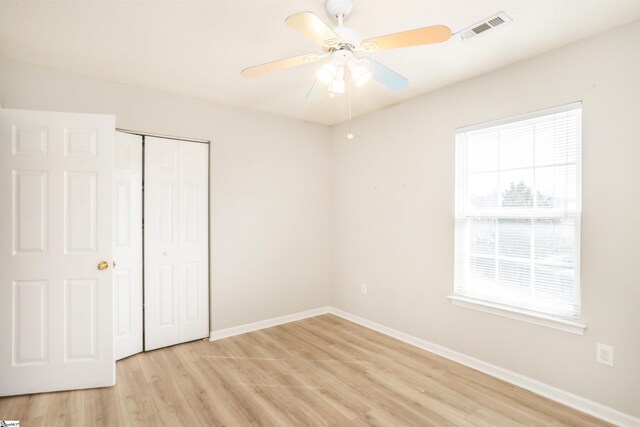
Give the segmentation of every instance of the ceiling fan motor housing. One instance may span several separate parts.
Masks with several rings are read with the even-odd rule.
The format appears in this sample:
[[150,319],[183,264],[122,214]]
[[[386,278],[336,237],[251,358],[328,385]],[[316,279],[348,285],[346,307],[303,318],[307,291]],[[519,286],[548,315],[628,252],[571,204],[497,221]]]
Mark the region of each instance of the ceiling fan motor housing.
[[337,49],[339,50],[334,50],[331,54],[331,58],[337,62],[338,64],[343,65],[347,63],[349,59],[353,58],[353,52],[352,54],[351,50],[345,49]]
[[353,0],[326,0],[325,8],[329,16],[333,18],[339,19],[340,15],[344,18],[348,17],[351,13],[353,9]]

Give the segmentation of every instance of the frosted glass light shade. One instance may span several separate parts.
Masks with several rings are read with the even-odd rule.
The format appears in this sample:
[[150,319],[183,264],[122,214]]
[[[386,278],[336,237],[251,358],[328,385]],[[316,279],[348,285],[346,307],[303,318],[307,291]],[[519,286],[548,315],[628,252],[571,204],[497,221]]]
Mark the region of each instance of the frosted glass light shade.
[[362,86],[368,82],[372,75],[370,71],[364,66],[358,63],[354,60],[351,60],[348,65],[353,82],[358,86]]
[[334,78],[336,74],[337,67],[334,63],[330,62],[325,64],[317,70],[316,75],[317,80],[326,85],[328,85]]

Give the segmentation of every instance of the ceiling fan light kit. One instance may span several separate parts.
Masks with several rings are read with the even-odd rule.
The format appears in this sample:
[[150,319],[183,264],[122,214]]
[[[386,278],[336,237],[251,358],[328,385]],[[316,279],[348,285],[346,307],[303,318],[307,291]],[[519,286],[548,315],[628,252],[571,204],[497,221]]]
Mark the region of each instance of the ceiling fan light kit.
[[[335,93],[344,93],[343,83],[339,82],[344,80],[345,68],[348,69],[351,79],[357,86],[361,86],[368,82],[372,75],[368,69],[353,57],[353,53],[347,49],[338,49],[332,51],[331,55],[332,59],[317,70],[316,75],[316,79],[321,83],[328,86],[329,91]],[[333,90],[334,87],[342,88],[342,90]]]

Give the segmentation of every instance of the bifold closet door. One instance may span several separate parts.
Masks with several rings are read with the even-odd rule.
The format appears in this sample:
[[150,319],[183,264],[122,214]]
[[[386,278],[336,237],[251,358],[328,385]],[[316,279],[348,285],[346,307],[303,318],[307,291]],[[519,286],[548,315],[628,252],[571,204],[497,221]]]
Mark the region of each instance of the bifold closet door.
[[206,337],[209,333],[208,262],[208,145],[153,137],[145,137],[144,156],[144,342],[145,351]]
[[114,285],[114,351],[116,360],[141,352],[143,348],[142,287],[142,136],[116,132],[114,155],[113,239],[114,255],[113,271]]

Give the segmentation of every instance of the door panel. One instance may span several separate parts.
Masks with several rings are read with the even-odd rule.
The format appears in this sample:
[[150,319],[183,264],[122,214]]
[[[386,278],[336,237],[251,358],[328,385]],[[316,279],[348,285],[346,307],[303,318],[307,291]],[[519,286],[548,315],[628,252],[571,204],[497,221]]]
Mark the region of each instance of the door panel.
[[114,343],[116,360],[141,352],[143,348],[142,283],[142,136],[117,132],[114,153],[114,227],[113,231],[114,247],[114,325]]
[[175,140],[147,137],[145,141],[145,228],[144,236],[145,252],[144,256],[145,274],[144,292],[145,298],[145,351],[205,337],[209,334],[208,306],[208,146],[204,144],[181,142]]
[[179,230],[178,235],[180,279],[179,310],[180,338],[181,342],[188,341],[208,336],[209,332],[209,289],[208,266],[209,261],[208,240],[209,235],[208,224],[208,169],[209,145],[196,143],[179,143],[180,169],[178,187],[180,201],[178,215]]
[[97,133],[95,130],[83,129],[71,129],[67,128],[65,131],[64,152],[66,157],[97,157]]
[[93,279],[71,279],[64,282],[65,303],[65,328],[64,332],[65,350],[65,361],[82,360],[94,360],[97,356],[97,299],[97,281]]
[[113,355],[113,326],[112,271],[96,269],[99,261],[112,259],[112,222],[111,218],[112,156],[115,121],[113,116],[29,111],[1,109],[0,114],[0,206],[0,234],[8,237],[0,239],[0,335],[7,338],[5,345],[0,346],[0,395],[7,395],[114,385],[115,379],[115,365]]
[[97,232],[97,174],[90,172],[70,172],[64,171],[65,185],[64,197],[65,203],[65,245],[66,253],[83,252],[95,252],[96,248]]
[[158,202],[160,221],[160,242],[168,244],[172,244],[174,240],[174,197],[174,185],[170,183],[160,183],[159,186],[159,204]]
[[115,296],[114,301],[116,309],[115,310],[115,336],[116,338],[131,334],[132,332],[132,311],[131,296],[132,292],[131,275],[131,271],[127,269],[123,269],[114,271],[114,286]]
[[12,155],[27,156],[44,156],[48,155],[48,127],[24,126],[14,124],[11,129],[12,151]]
[[47,252],[48,198],[48,175],[46,171],[13,171],[13,228],[14,232],[13,236],[14,246],[13,254],[43,253]]
[[[162,327],[170,327],[175,325],[175,318],[174,313],[175,309],[174,304],[174,285],[173,275],[174,277],[173,265],[169,264],[158,266],[159,290],[157,297],[160,311],[158,324]],[[152,300],[150,304],[154,304]]]
[[178,142],[174,140],[146,137],[144,151],[144,179],[145,183],[144,200],[144,216],[145,220],[144,237],[144,266],[145,272],[144,289],[145,309],[144,316],[145,320],[144,343],[146,351],[180,342],[179,327],[176,316],[178,292],[176,272],[178,263],[177,228],[176,222],[178,211],[176,193],[178,175],[176,158],[178,154]]
[[183,279],[185,290],[185,303],[184,322],[190,322],[197,321],[199,317],[198,314],[199,289],[198,266],[198,262],[189,262],[184,264],[184,275]]
[[28,281],[13,281],[13,306],[14,312],[13,327],[14,347],[13,362],[14,366],[41,364],[46,363],[48,358],[48,329],[49,325],[47,312],[48,304],[48,282],[44,280],[32,280]]
[[[115,222],[114,226],[116,231],[115,236],[115,245],[129,247],[131,244],[131,223],[133,218],[131,218],[131,207],[132,190],[130,180],[116,179],[115,182],[115,189],[116,193],[114,202],[116,206]],[[140,187],[132,191],[142,192],[142,188]]]

